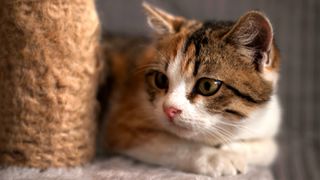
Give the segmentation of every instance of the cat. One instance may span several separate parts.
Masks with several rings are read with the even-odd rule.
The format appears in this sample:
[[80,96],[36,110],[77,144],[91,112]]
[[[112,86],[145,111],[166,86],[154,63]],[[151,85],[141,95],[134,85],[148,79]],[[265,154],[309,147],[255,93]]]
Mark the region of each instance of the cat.
[[[112,46],[113,50],[106,51],[111,63],[112,76],[114,80],[112,86],[114,90],[111,94],[110,109],[105,118],[103,144],[108,151],[118,153],[144,162],[189,172],[215,177],[245,173],[249,165],[268,166],[273,162],[277,154],[277,145],[275,138],[279,128],[281,111],[276,92],[279,75],[280,58],[279,51],[275,45],[272,26],[269,20],[263,13],[256,11],[248,11],[235,22],[227,21],[217,21],[203,22],[195,20],[188,20],[179,16],[175,16],[149,4],[142,3],[146,12],[148,23],[155,32],[154,39],[143,46],[133,43],[119,46],[121,50],[116,50],[116,45]],[[108,44],[112,44],[111,37]]]

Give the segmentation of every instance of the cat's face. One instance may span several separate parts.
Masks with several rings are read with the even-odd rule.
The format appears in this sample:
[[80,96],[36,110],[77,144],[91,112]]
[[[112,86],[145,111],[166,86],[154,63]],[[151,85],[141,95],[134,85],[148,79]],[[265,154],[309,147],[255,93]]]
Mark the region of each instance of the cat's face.
[[145,72],[145,87],[148,97],[148,103],[152,106],[154,118],[168,130],[180,136],[186,137],[201,136],[232,136],[233,127],[249,118],[257,109],[263,109],[270,99],[273,93],[277,79],[279,62],[273,43],[272,28],[267,18],[259,12],[250,12],[241,18],[235,23],[226,22],[204,23],[193,21],[187,21],[182,18],[169,15],[160,10],[147,5],[146,7],[149,17],[149,24],[158,32],[159,36],[155,43],[156,55],[146,64],[147,68]]

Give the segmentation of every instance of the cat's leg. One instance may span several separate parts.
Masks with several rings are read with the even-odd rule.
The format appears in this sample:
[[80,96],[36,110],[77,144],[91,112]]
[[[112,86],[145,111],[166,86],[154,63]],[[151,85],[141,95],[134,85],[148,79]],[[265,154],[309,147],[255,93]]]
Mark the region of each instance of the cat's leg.
[[277,155],[278,149],[277,143],[276,143],[274,139],[270,138],[266,138],[268,139],[259,139],[243,141],[235,142],[225,145],[221,147],[222,150],[231,151],[240,154],[245,158],[248,163],[248,164],[262,166],[267,166],[271,164],[275,159]]
[[219,149],[220,148],[211,147],[181,139],[169,134],[159,132],[155,134],[154,133],[146,135],[147,139],[144,138],[140,140],[144,142],[139,145],[123,151],[121,152],[142,161],[173,168],[195,173],[209,175],[214,177],[224,175],[233,175],[245,172],[247,164],[244,158],[240,155],[231,151]]

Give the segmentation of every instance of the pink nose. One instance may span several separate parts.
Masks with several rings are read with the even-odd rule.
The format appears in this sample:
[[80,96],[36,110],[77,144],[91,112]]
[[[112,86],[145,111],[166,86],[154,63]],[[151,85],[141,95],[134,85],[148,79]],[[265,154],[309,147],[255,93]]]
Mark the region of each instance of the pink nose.
[[172,107],[164,107],[164,111],[167,116],[169,119],[169,120],[173,120],[173,119],[176,115],[181,114],[182,111],[179,109]]

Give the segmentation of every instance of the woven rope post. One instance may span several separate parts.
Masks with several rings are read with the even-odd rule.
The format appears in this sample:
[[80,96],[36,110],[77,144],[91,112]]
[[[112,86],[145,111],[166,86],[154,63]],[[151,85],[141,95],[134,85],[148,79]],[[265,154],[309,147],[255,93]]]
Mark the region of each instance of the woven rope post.
[[95,155],[95,137],[96,121],[95,117],[97,105],[96,98],[97,82],[100,68],[97,56],[100,27],[93,0],[0,0],[0,166],[24,166],[44,168],[51,167],[61,167],[81,165],[87,162]]

